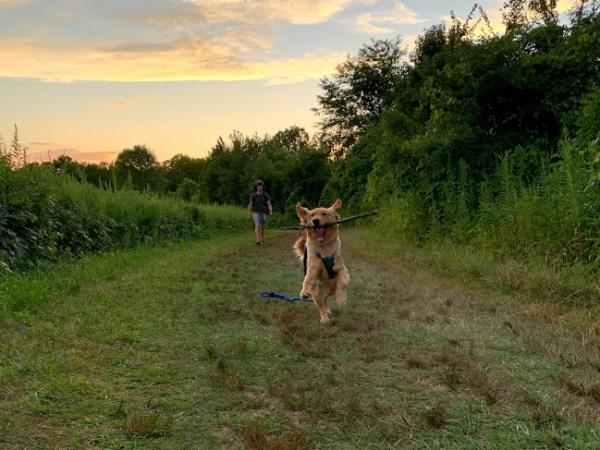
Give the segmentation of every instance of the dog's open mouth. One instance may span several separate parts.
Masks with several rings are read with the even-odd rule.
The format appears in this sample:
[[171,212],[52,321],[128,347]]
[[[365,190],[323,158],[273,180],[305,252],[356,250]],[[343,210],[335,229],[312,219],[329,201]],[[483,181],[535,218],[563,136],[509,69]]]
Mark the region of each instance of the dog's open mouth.
[[326,232],[326,228],[322,226],[318,227],[315,227],[315,232],[317,239],[319,242],[323,242],[325,239]]

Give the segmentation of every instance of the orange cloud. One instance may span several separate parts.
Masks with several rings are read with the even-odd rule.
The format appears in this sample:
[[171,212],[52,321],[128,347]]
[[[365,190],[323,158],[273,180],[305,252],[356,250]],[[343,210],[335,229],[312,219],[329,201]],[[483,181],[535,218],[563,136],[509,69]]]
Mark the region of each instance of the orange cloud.
[[19,6],[28,2],[28,0],[0,0],[0,9],[5,8],[13,7],[15,6]]
[[[160,41],[143,41],[123,42],[109,46],[96,43],[84,44],[85,41],[61,40],[55,37],[37,38],[5,38],[0,41],[0,77],[29,78],[52,82],[97,81],[131,82],[150,81],[215,80],[223,81],[262,80],[270,84],[288,83],[320,78],[330,73],[344,57],[340,52],[312,52],[303,56],[270,58],[273,47],[270,27],[278,22],[300,25],[323,23],[353,4],[374,4],[377,0],[183,0],[168,9],[156,11],[134,10],[120,11],[111,17],[159,28],[160,34],[155,34]],[[22,0],[0,0],[6,4]]]
[[133,102],[127,101],[118,101],[116,104],[117,107],[121,109],[128,109],[132,107],[133,106]]
[[145,81],[206,80],[263,80],[270,83],[295,82],[318,78],[331,72],[344,56],[337,52],[306,55],[302,57],[264,61],[244,61],[229,48],[208,40],[193,38],[170,43],[160,44],[131,44],[105,50],[90,50],[83,48],[67,48],[56,45],[50,47],[32,40],[4,40],[0,42],[0,77],[31,78],[52,81],[68,82],[77,81],[111,81],[122,82]]
[[558,0],[557,5],[557,9],[559,13],[562,13],[567,12],[578,6],[579,2],[578,0]]
[[254,76],[258,79],[266,80],[268,84],[274,85],[300,82],[310,79],[319,79],[334,72],[335,68],[346,58],[346,54],[339,52],[331,52],[327,53],[320,53],[308,54],[300,58],[293,58],[273,60],[260,63],[256,63],[251,66]]

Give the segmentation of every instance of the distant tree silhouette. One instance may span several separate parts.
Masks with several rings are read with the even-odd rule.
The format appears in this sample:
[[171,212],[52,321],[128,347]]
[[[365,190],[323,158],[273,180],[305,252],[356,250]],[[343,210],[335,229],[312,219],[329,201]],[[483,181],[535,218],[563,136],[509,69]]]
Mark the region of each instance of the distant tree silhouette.
[[363,46],[355,56],[351,56],[337,67],[336,73],[330,77],[322,78],[320,85],[323,93],[317,97],[319,106],[313,110],[321,117],[320,123],[321,141],[332,149],[336,155],[341,156],[352,146],[369,125],[375,123],[379,118],[384,108],[391,103],[402,68],[401,59],[404,53],[397,38],[392,40],[377,40]]
[[164,179],[160,170],[159,164],[154,154],[146,146],[134,146],[133,148],[123,150],[118,156],[115,162],[114,167],[119,185],[123,186],[130,183],[132,188],[139,190],[151,189],[157,191],[162,191],[164,184]]

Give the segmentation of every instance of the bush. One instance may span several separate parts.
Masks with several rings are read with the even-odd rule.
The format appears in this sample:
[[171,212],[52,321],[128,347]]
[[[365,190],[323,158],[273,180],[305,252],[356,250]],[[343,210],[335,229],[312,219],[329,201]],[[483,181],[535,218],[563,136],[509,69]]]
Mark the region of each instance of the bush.
[[382,203],[378,226],[383,231],[410,241],[442,240],[452,244],[474,244],[480,248],[500,256],[510,256],[526,259],[542,256],[550,265],[565,266],[574,263],[582,263],[600,269],[600,185],[594,182],[594,168],[595,148],[565,139],[550,165],[533,182],[527,178],[531,175],[521,167],[522,155],[528,150],[519,148],[504,155],[500,160],[495,173],[480,184],[468,179],[466,167],[461,168],[456,176],[450,174],[441,187],[441,201],[430,206],[418,192],[409,190],[389,197]]
[[153,243],[191,238],[203,237],[242,229],[247,225],[241,208],[200,205],[172,198],[162,198],[129,190],[116,191],[100,189],[91,185],[77,183],[69,177],[50,173],[43,168],[31,165],[16,171],[11,171],[5,160],[0,162],[0,259],[3,270],[20,270],[34,267],[42,261],[52,261],[64,256],[78,256],[115,248],[128,248],[147,242]]
[[549,262],[562,263],[581,262],[590,263],[597,266],[600,261],[600,237],[598,233],[600,225],[596,211],[600,209],[600,190],[589,183],[591,174],[591,155],[572,142],[563,142],[554,164],[536,183],[524,188],[517,188],[522,184],[511,171],[506,157],[498,170],[503,174],[503,180],[497,198],[483,201],[478,219],[476,240],[482,245],[502,254],[511,254],[525,257],[542,254]]

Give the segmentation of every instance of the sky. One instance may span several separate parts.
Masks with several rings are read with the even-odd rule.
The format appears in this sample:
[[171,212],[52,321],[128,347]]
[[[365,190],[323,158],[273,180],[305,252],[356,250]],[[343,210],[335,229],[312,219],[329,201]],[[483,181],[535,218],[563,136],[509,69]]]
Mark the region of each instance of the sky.
[[[313,133],[317,119],[311,109],[316,106],[320,79],[334,72],[337,65],[371,39],[400,37],[408,50],[417,35],[430,26],[448,20],[451,10],[463,18],[469,13],[474,0],[38,0],[0,0],[0,133],[6,142],[12,138],[14,124],[18,124],[21,141],[29,147],[30,160],[43,161],[65,154],[81,161],[96,162],[113,160],[122,149],[145,144],[163,161],[178,153],[199,157],[206,156],[219,137],[227,138],[234,129],[246,134],[270,134],[292,125],[301,126]],[[485,0],[479,2],[486,10],[495,29],[501,29],[501,0]],[[571,0],[560,0],[559,9],[566,9]]]

